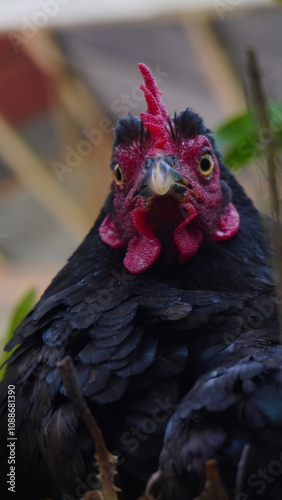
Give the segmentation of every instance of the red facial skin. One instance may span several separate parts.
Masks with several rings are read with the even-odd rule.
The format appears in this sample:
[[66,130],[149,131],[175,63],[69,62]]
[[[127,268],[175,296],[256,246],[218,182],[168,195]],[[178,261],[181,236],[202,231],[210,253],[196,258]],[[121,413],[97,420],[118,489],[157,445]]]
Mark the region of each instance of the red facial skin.
[[[114,216],[107,216],[100,227],[100,236],[102,241],[115,248],[127,245],[127,251],[124,260],[125,267],[132,273],[139,273],[145,271],[160,257],[169,262],[184,263],[196,253],[205,235],[216,241],[232,238],[238,230],[240,222],[238,212],[230,201],[225,208],[222,204],[222,192],[220,182],[220,172],[218,162],[208,138],[201,134],[190,139],[174,140],[168,125],[168,116],[165,108],[160,99],[160,93],[150,72],[144,65],[139,65],[147,87],[141,87],[145,95],[148,105],[147,113],[141,114],[141,119],[150,133],[146,142],[142,142],[142,148],[138,141],[116,147],[114,156],[123,173],[122,185],[115,183],[114,206]],[[158,156],[165,157],[172,156],[177,160],[173,168],[194,186],[185,191],[181,199],[176,199],[170,195],[156,197],[147,207],[141,195],[133,196],[147,171],[145,163],[147,158],[154,158]],[[214,167],[210,175],[204,175],[199,168],[199,159],[207,153],[213,158]]]
[[[115,218],[107,217],[100,228],[100,236],[104,242],[116,248],[127,244],[128,249],[124,262],[125,267],[132,273],[138,273],[147,269],[156,261],[162,250],[165,259],[171,262],[176,260],[180,263],[185,262],[196,253],[203,239],[203,233],[207,234],[214,240],[221,240],[230,238],[236,233],[239,227],[239,215],[231,202],[223,209],[221,203],[222,195],[219,176],[219,166],[208,139],[204,136],[197,136],[178,145],[171,140],[162,151],[155,149],[154,144],[145,151],[140,151],[140,144],[133,144],[128,147],[121,146],[116,149],[115,157],[123,172],[123,185],[115,184],[114,208]],[[133,197],[138,185],[146,173],[145,166],[145,158],[151,158],[159,155],[165,157],[171,155],[175,156],[178,161],[177,171],[185,177],[194,187],[193,191],[187,189],[180,203],[170,196],[158,198],[147,209],[141,196]],[[204,176],[200,171],[198,165],[201,155],[210,153],[214,162],[214,168],[210,176]]]

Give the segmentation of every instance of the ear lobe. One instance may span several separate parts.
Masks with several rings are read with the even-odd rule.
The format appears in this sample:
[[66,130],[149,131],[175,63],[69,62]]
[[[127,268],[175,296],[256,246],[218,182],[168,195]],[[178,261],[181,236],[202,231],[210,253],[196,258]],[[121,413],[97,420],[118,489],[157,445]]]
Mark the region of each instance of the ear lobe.
[[216,220],[215,226],[211,232],[211,236],[213,240],[218,241],[224,240],[228,239],[232,237],[238,232],[240,224],[240,217],[238,212],[233,203],[229,202],[225,208],[223,212],[217,221]]
[[126,242],[122,238],[120,226],[114,221],[110,215],[107,215],[101,225],[99,229],[99,234],[102,241],[107,244],[113,248],[118,248],[126,245]]

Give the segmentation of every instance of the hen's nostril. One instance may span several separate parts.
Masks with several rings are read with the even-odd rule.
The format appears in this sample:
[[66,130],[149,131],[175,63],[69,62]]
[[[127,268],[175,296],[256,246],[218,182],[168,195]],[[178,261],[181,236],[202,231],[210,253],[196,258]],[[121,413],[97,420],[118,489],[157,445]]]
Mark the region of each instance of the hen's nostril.
[[147,158],[145,162],[145,169],[149,169],[151,167],[154,160],[153,158]]
[[170,155],[165,157],[165,161],[169,164],[170,167],[174,167],[176,164],[176,160],[174,156]]

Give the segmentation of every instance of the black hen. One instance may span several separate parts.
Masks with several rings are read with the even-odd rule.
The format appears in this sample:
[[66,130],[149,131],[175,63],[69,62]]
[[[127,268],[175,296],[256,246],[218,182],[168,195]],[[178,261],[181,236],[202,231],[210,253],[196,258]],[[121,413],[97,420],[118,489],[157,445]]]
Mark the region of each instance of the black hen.
[[[264,409],[253,424],[236,416],[235,406],[245,409],[242,401],[251,400],[257,376],[261,385],[265,378],[272,389],[276,391],[279,359],[278,332],[272,286],[258,213],[235,179],[222,163],[209,132],[198,115],[188,109],[173,118],[168,116],[154,80],[146,66],[139,65],[147,86],[143,87],[149,110],[139,118],[121,119],[117,126],[111,166],[114,178],[112,190],[97,222],[84,241],[50,285],[34,309],[20,325],[7,349],[17,348],[9,359],[5,381],[1,384],[0,407],[2,499],[9,498],[7,479],[7,392],[10,385],[15,385],[16,403],[16,493],[10,493],[18,500],[34,500],[50,496],[58,500],[65,493],[76,500],[98,484],[91,439],[68,399],[57,372],[56,362],[68,354],[73,358],[82,390],[102,430],[109,449],[119,456],[119,482],[125,498],[136,499],[150,476],[156,469],[168,420],[176,413],[169,426],[162,461],[164,469],[184,475],[192,498],[202,486],[205,457],[219,456],[222,449],[235,470],[228,467],[227,476],[231,488],[234,481],[236,464],[245,443],[250,440],[249,426],[261,434],[261,448],[272,454],[275,419],[268,418]],[[250,380],[245,383],[246,355],[254,358],[248,373]],[[190,438],[190,423],[199,420],[204,422]],[[228,449],[223,437],[228,434],[234,441],[234,449]],[[209,391],[211,377],[217,392]],[[262,408],[265,400],[261,393],[260,399]],[[263,423],[265,432],[257,431]],[[239,368],[231,368],[237,361]]]

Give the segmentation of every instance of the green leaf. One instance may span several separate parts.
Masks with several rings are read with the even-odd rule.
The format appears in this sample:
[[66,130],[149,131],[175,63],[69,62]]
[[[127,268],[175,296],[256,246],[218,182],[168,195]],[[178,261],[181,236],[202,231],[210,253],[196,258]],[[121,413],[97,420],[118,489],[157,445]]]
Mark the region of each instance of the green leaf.
[[252,122],[251,117],[249,113],[243,113],[231,118],[225,122],[217,129],[216,134],[216,139],[221,152],[225,155],[234,145],[238,143],[248,135],[252,129]]
[[235,170],[249,163],[256,158],[263,156],[265,152],[265,147],[274,136],[276,139],[277,147],[277,151],[282,150],[282,101],[268,107],[270,125],[269,130],[261,130],[257,129],[257,125],[250,112],[246,112],[235,116],[223,123],[216,131],[215,136],[219,149],[223,155],[223,158],[228,167]]
[[[12,311],[8,326],[7,331],[3,338],[4,346],[12,337],[14,332],[17,327],[25,317],[32,309],[35,304],[36,300],[36,290],[32,288],[26,292],[16,305]],[[0,381],[4,378],[6,367],[6,363],[5,363],[12,353],[16,348],[9,352],[3,352],[0,358]]]

